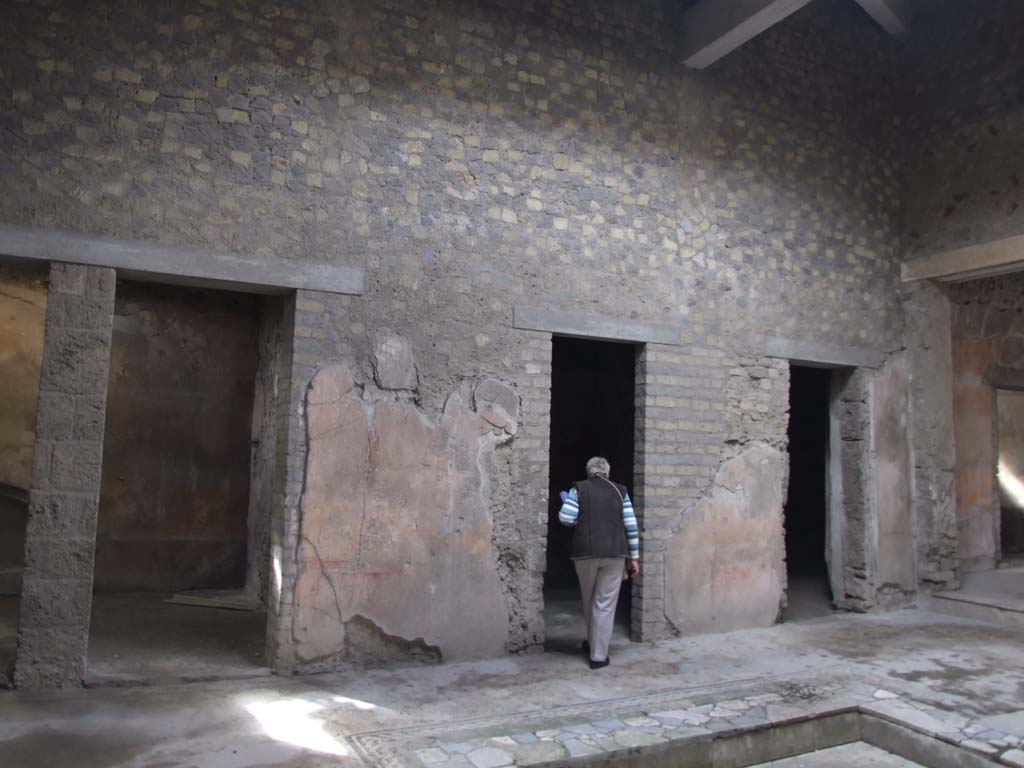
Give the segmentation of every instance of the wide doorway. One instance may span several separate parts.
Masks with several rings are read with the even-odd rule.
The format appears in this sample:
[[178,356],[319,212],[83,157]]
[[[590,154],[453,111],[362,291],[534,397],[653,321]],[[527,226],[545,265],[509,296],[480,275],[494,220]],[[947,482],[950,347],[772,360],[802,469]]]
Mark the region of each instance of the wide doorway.
[[262,456],[272,445],[275,416],[264,408],[274,361],[264,327],[273,313],[274,299],[226,291],[118,281],[115,302],[88,659],[89,676],[95,683],[151,682],[213,677],[247,676],[265,668],[266,615],[263,584],[255,576],[266,572],[269,555],[266,482],[270,466]]
[[[585,479],[585,464],[592,456],[604,456],[611,465],[610,478],[633,492],[636,345],[556,336],[553,340],[547,565],[544,582],[545,618],[547,645],[549,649],[575,651],[584,635],[578,582],[570,556],[573,530],[559,524],[560,491],[568,491],[574,482]],[[626,582],[621,589],[616,617],[615,639],[629,640],[631,582]]]
[[828,369],[794,365],[790,369],[790,416],[788,429],[789,475],[787,498],[784,510],[786,559],[788,584],[786,609],[783,616],[785,622],[827,615],[833,608],[827,557],[829,502],[830,411],[832,371]]

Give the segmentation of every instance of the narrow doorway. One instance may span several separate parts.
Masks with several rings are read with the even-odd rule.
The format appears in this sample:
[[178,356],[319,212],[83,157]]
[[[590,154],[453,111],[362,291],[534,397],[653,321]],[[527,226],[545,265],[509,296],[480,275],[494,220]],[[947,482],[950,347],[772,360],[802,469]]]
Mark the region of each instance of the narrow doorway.
[[1001,560],[1018,562],[1024,559],[1024,391],[996,390],[998,437],[997,481],[1000,510],[1000,526]]
[[[545,619],[548,648],[576,650],[584,635],[578,581],[570,558],[572,530],[559,524],[560,492],[569,490],[574,482],[585,479],[585,463],[593,456],[605,456],[611,467],[610,478],[633,492],[636,346],[627,344],[555,336],[553,340],[547,565],[544,582]],[[624,641],[629,636],[631,582],[625,582],[620,592],[616,621],[615,637]]]
[[827,369],[793,365],[790,369],[790,414],[788,430],[789,476],[787,499],[784,511],[788,591],[784,622],[830,614],[833,608],[828,566],[826,555],[829,510],[828,483],[830,428],[830,391],[832,372]]
[[107,403],[88,666],[92,679],[162,681],[194,676],[231,676],[264,667],[266,615],[258,595],[244,596],[249,559],[265,555],[250,551],[254,403],[258,382],[261,298],[233,292],[119,281],[116,294]]

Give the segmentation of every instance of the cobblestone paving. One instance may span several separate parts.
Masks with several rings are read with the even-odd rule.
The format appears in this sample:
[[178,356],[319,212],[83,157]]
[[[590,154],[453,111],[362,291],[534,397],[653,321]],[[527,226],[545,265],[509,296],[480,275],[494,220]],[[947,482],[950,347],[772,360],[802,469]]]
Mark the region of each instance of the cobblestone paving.
[[[683,638],[651,644],[616,642],[612,666],[591,672],[581,654],[552,652],[455,664],[429,664],[354,670],[341,674],[266,678],[125,689],[94,689],[35,694],[0,692],[0,750],[8,764],[26,768],[84,764],[98,768],[143,768],[154,765],[199,765],[222,768],[256,765],[298,768],[501,767],[631,755],[639,766],[655,752],[738,746],[748,746],[739,736],[777,726],[770,736],[799,746],[808,742],[806,720],[834,715],[813,725],[811,749],[863,738],[868,743],[886,728],[955,746],[995,765],[1024,767],[1024,635],[1019,627],[966,620],[923,611],[898,611],[885,614],[839,615],[765,629]],[[744,758],[753,762],[785,756],[786,750],[760,748],[769,738],[762,732]]]
[[760,684],[673,691],[650,696],[548,709],[543,723],[532,713],[495,722],[485,718],[389,734],[370,734],[353,739],[372,763],[379,765],[421,765],[433,768],[498,768],[544,764],[553,761],[615,753],[634,753],[643,747],[707,736],[724,736],[844,711],[857,711],[883,719],[1010,766],[1024,766],[1024,711],[1000,718],[973,718],[915,700],[911,693],[880,687],[852,678],[827,682],[821,677],[792,680],[770,680]]

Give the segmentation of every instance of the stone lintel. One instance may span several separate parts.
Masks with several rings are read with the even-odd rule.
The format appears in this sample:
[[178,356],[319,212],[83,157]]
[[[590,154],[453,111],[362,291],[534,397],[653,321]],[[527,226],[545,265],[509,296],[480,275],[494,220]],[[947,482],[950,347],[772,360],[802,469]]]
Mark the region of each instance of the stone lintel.
[[905,0],[856,0],[861,7],[881,26],[889,33],[893,35],[903,35],[909,31],[909,9]]
[[260,259],[237,253],[172,246],[74,233],[65,231],[0,224],[0,261],[6,258],[31,261],[59,262],[115,268],[119,276],[140,280],[272,294],[298,289],[306,289],[332,293],[360,295],[365,287],[363,270],[351,267],[295,261]]
[[682,35],[682,59],[687,66],[696,69],[705,69],[737,48],[808,4],[811,0],[703,0],[684,12]]
[[764,354],[770,357],[786,359],[794,363],[824,368],[847,367],[880,368],[885,363],[886,353],[878,350],[860,347],[803,341],[770,336],[766,341]]
[[1016,368],[1005,366],[993,365],[986,370],[984,378],[987,383],[994,388],[999,389],[1018,391],[1024,391],[1024,368]]
[[513,327],[518,329],[540,331],[565,336],[635,343],[653,343],[678,346],[681,342],[679,329],[672,326],[584,313],[568,312],[530,307],[515,306],[513,314]]
[[957,282],[1009,273],[1024,270],[1024,235],[1017,235],[998,240],[958,248],[918,257],[902,262],[902,278],[905,283],[928,279],[950,282]]

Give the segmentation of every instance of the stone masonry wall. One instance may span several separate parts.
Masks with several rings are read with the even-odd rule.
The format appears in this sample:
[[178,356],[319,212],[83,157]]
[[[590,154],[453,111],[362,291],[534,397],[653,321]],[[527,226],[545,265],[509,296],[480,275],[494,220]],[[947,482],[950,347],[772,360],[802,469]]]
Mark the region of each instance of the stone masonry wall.
[[[1024,74],[1024,7],[1012,0],[983,0],[968,4],[947,0],[918,4],[913,33],[906,39],[907,96],[902,110],[900,146],[906,158],[903,171],[903,251],[909,258],[1024,233],[1024,93],[1019,86]],[[961,560],[967,568],[991,566],[996,543],[991,520],[996,501],[992,473],[991,393],[981,378],[993,352],[981,338],[963,340],[964,308],[952,307],[940,288],[917,285],[907,291],[907,340],[911,377],[911,440],[914,447],[914,515],[920,583],[929,589],[956,587]]]
[[80,684],[85,671],[93,580],[93,566],[99,498],[115,284],[114,270],[55,263],[51,267],[31,484],[25,558],[19,614],[15,684],[21,687],[55,687]]
[[953,0],[937,0],[918,4],[920,15],[908,40],[909,81],[912,91],[907,101],[905,145],[907,153],[904,230],[906,251],[911,254],[923,254],[1024,233],[1024,88],[1024,6],[1013,0],[981,0],[968,4]]
[[[0,162],[9,192],[0,199],[0,221],[242,251],[262,258],[343,263],[366,269],[366,294],[357,298],[298,292],[281,413],[278,501],[284,512],[271,531],[270,647],[279,669],[294,667],[293,589],[300,567],[301,508],[307,460],[306,400],[313,377],[326,365],[346,364],[360,388],[373,380],[374,335],[386,329],[406,341],[418,365],[417,409],[436,422],[449,395],[467,383],[493,377],[514,387],[522,402],[522,423],[514,441],[495,450],[490,515],[512,651],[541,643],[550,373],[550,336],[510,329],[514,305],[542,306],[675,325],[683,347],[650,346],[641,365],[636,496],[644,518],[644,551],[651,564],[640,582],[635,634],[651,638],[672,630],[665,612],[665,548],[689,509],[711,491],[720,463],[744,448],[784,445],[785,419],[780,373],[758,362],[764,335],[893,351],[902,343],[898,253],[899,186],[884,115],[893,97],[884,75],[892,63],[893,43],[847,3],[817,2],[703,73],[685,71],[673,52],[674,24],[657,3],[539,2],[395,2],[223,3],[182,0],[142,8],[118,3],[20,2],[4,30],[0,55]],[[727,398],[720,387],[741,367]]]
[[764,335],[851,344],[887,351],[898,348],[903,314],[895,291],[899,283],[900,164],[890,115],[900,98],[900,80],[891,76],[898,60],[894,43],[853,4],[828,0],[813,4],[753,40],[702,74],[686,74],[680,86],[680,161],[684,171],[680,219],[685,232],[693,215],[707,216],[685,244],[700,252],[677,270],[689,279],[682,292],[687,327],[708,324],[712,337],[747,354],[757,354]]
[[641,582],[644,637],[670,633],[715,631],[774,623],[783,605],[786,582],[782,539],[784,498],[788,475],[785,455],[789,375],[787,362],[768,358],[732,357],[716,350],[649,348],[640,364],[644,399],[642,426],[642,487],[644,573]]
[[[400,307],[414,290],[425,307],[445,307],[423,331],[461,356],[492,353],[495,320],[508,324],[502,309],[520,301],[611,311],[624,302],[640,317],[677,320],[694,340],[713,326],[729,336],[763,328],[824,340],[883,344],[898,336],[895,251],[898,198],[891,157],[872,117],[889,108],[889,91],[864,83],[863,71],[884,72],[888,42],[863,15],[838,3],[815,4],[703,74],[681,70],[663,36],[669,31],[656,5],[623,5],[592,13],[587,5],[540,4],[530,15],[493,3],[232,5],[181,2],[138,13],[101,4],[82,17],[60,3],[24,2],[11,20],[4,49],[3,167],[11,185],[0,210],[0,220],[239,250],[271,258],[339,261],[370,269],[370,295]],[[438,399],[449,383],[424,375],[429,394]],[[841,66],[831,52],[837,44],[847,51]],[[847,307],[836,317],[831,310],[840,294]]]

